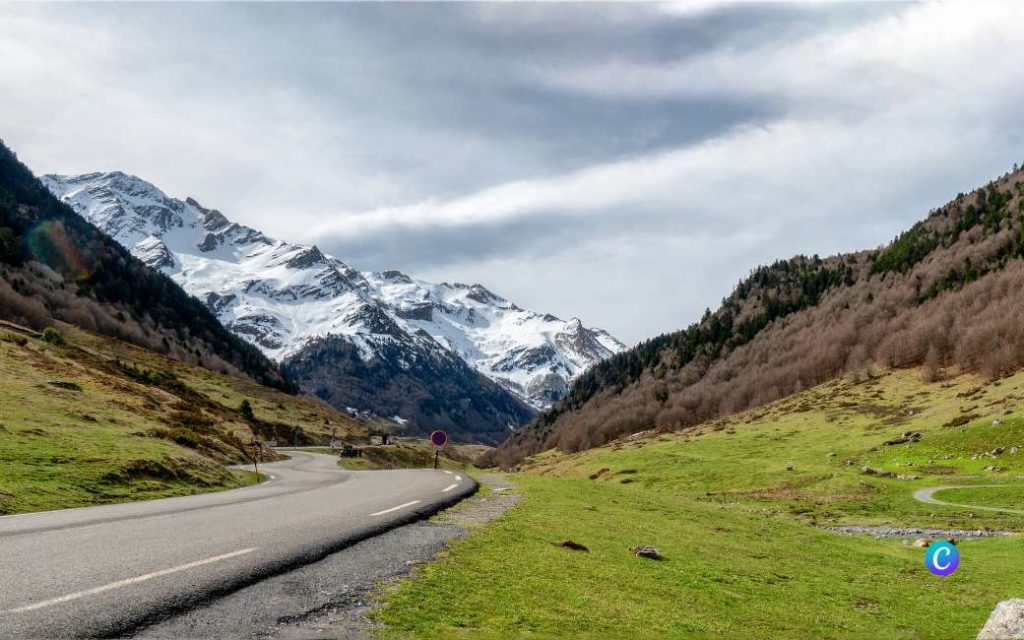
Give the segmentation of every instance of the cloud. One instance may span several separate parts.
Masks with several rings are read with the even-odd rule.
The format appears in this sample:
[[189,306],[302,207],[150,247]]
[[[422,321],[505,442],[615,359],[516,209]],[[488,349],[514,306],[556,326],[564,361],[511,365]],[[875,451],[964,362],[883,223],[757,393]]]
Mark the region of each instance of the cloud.
[[[347,214],[311,229],[306,237],[317,238],[333,250],[373,263],[389,254],[409,269],[442,272],[446,261],[459,273],[491,258],[493,278],[502,279],[502,260],[557,262],[585,267],[595,281],[646,280],[654,271],[670,282],[676,273],[697,270],[717,283],[713,294],[690,300],[690,290],[676,291],[675,317],[686,317],[728,292],[729,284],[758,263],[797,252],[822,253],[874,247],[959,191],[969,189],[1007,167],[1019,152],[1022,131],[1012,108],[1024,95],[1014,72],[1016,56],[1024,43],[1002,7],[966,11],[962,5],[936,4],[912,7],[840,33],[816,34],[795,42],[768,42],[749,50],[717,52],[675,63],[604,68],[592,75],[600,84],[578,83],[571,73],[562,88],[630,98],[686,93],[773,101],[782,106],[786,116],[760,123],[737,125],[723,135],[676,149],[599,164],[557,176],[502,184],[456,199]],[[622,333],[635,336],[636,313],[652,300],[635,294],[622,312],[603,301],[575,300],[569,305],[605,318]],[[631,246],[641,257],[630,271],[588,260],[579,246]],[[691,240],[713,238],[728,267],[693,252]],[[761,240],[760,244],[735,241],[736,229]],[[658,327],[665,330],[686,324],[678,320]],[[680,255],[670,247],[690,247]]]
[[0,105],[5,138],[38,170],[68,172],[115,168],[137,173],[174,195],[191,195],[237,219],[285,239],[313,242],[360,268],[400,268],[426,278],[481,282],[523,306],[584,319],[632,341],[688,325],[758,263],[799,253],[826,253],[877,246],[958,192],[976,186],[1020,160],[1024,127],[1016,113],[1024,93],[1015,67],[1024,46],[1017,3],[701,3],[678,5],[206,5],[0,6],[0,82],[13,89]]

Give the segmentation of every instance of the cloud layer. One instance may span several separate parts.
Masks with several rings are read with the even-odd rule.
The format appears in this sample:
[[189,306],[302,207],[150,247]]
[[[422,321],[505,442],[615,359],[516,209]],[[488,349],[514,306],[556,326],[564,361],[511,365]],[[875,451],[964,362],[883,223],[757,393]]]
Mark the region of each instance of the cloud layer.
[[282,238],[314,242],[360,268],[401,268],[426,278],[481,282],[526,307],[585,318],[630,342],[687,325],[757,264],[799,252],[820,254],[877,246],[950,197],[1001,173],[1023,157],[1024,125],[1016,113],[1024,95],[1017,68],[1024,45],[1020,3],[824,4],[750,5],[702,1],[680,5],[182,5],[0,6],[0,81],[11,92],[0,104],[1,135],[39,172],[122,169],[149,179],[174,195],[188,195]]

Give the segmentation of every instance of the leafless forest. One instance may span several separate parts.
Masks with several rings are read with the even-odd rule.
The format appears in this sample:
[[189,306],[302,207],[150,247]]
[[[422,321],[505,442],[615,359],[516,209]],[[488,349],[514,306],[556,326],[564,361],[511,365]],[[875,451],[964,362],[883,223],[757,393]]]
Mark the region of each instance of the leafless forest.
[[841,375],[873,366],[923,367],[924,377],[934,381],[953,369],[996,376],[1024,365],[1024,173],[1016,169],[998,180],[939,209],[884,248],[823,259],[800,257],[756,270],[734,290],[719,309],[685,331],[658,338],[613,359],[581,378],[566,400],[511,437],[505,445],[485,457],[482,462],[512,467],[525,456],[553,447],[577,452],[644,429],[677,430],[726,414],[761,405]]

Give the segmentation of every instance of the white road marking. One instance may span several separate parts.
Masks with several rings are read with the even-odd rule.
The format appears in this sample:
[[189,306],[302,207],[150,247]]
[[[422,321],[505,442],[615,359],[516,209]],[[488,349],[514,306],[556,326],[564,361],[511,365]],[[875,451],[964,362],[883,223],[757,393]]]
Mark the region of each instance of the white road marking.
[[460,475],[458,475],[455,477],[456,481],[461,482],[462,478]]
[[452,484],[441,491],[443,492],[447,492],[458,487],[458,486],[457,482],[456,484]]
[[421,502],[420,500],[416,500],[394,507],[378,512],[370,514],[370,516],[378,516],[393,512],[413,505],[417,504]]
[[172,574],[250,553],[257,550],[257,548],[248,548],[181,565],[131,578],[111,583],[98,587],[69,594],[55,598],[8,610],[2,613],[20,613],[32,611],[90,596]]
[[452,472],[448,470],[443,470],[443,473],[450,475],[452,475]]

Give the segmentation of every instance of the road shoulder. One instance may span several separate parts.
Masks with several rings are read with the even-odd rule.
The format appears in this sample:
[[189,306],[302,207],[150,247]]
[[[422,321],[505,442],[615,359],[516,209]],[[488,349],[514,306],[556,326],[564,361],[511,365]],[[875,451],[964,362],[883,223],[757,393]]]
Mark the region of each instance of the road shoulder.
[[391,585],[410,575],[418,565],[432,561],[453,541],[498,517],[514,505],[518,499],[510,484],[501,476],[485,476],[479,479],[485,489],[429,520],[406,525],[358,543],[318,561],[254,584],[199,608],[177,615],[157,624],[138,631],[132,638],[271,638],[277,640],[344,638],[370,638],[374,624],[370,619],[378,596]]

